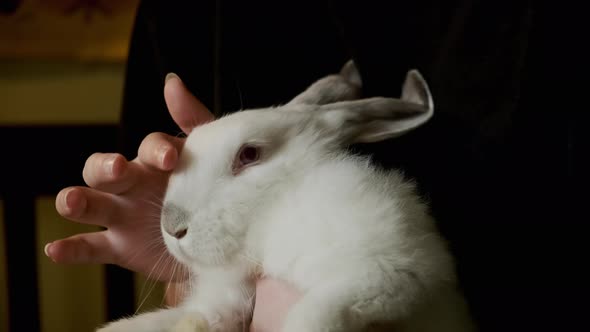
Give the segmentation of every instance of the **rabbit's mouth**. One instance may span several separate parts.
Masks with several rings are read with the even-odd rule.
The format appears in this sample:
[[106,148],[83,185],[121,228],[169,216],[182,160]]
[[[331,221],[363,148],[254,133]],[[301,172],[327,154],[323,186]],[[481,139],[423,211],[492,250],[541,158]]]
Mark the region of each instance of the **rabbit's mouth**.
[[176,246],[178,251],[178,256],[180,257],[177,257],[178,259],[186,262],[189,263],[192,261],[191,257],[186,253],[180,244],[178,241]]
[[226,264],[236,256],[240,249],[240,244],[230,235],[225,234],[218,237],[204,236],[199,236],[191,241],[187,241],[175,239],[168,235],[167,240],[168,250],[181,262],[190,266],[200,265],[217,266]]
[[173,238],[165,233],[164,238],[167,249],[178,261],[187,265],[191,265],[195,262],[182,246],[179,240]]

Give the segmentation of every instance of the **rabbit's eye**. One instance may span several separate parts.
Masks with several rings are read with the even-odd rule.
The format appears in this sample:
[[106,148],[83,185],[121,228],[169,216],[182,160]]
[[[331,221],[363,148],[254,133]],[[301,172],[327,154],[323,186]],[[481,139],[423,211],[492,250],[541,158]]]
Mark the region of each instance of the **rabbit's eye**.
[[234,162],[233,167],[233,174],[237,174],[241,171],[246,167],[254,164],[259,161],[260,155],[260,148],[256,146],[247,144],[241,147]]

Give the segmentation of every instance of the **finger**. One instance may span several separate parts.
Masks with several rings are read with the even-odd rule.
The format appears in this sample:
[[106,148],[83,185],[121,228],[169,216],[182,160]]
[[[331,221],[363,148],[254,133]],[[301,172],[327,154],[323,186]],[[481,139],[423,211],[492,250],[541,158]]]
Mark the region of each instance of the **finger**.
[[120,204],[117,200],[116,196],[90,188],[82,187],[70,187],[60,191],[57,196],[55,203],[56,209],[60,215],[70,220],[86,224],[96,225],[105,227],[109,227],[115,222],[124,218]]
[[169,73],[166,78],[164,89],[164,97],[171,116],[184,133],[188,134],[196,126],[210,121],[214,118],[205,105],[202,104],[186,87],[180,78],[175,73]]
[[134,185],[138,174],[140,172],[139,168],[136,164],[128,162],[122,155],[115,153],[93,153],[86,161],[83,171],[83,178],[87,185],[93,188],[110,193],[117,194],[125,192]]
[[144,164],[157,169],[165,171],[172,170],[176,164],[178,153],[184,143],[184,139],[174,137],[158,132],[149,135],[143,140],[139,148],[138,155],[139,160]]
[[56,263],[77,264],[115,264],[115,259],[105,230],[100,232],[88,233],[75,235],[68,238],[55,241],[46,245],[44,249],[46,255]]

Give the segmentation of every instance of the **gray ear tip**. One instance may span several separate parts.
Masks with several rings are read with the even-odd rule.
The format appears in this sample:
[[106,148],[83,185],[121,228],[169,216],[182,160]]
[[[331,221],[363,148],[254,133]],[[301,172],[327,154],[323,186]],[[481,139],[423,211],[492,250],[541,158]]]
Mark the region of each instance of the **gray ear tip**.
[[357,68],[356,65],[352,59],[348,61],[347,61],[340,71],[340,75],[346,78],[346,80],[353,84],[358,86],[362,86],[362,80]]
[[418,69],[410,69],[407,74],[407,78],[408,80],[412,80],[417,82],[420,83],[421,86],[427,86],[426,82],[423,76]]
[[[418,69],[412,69],[407,72],[406,79],[406,87],[410,90],[415,90],[418,94],[418,100],[414,100],[415,102],[419,102],[427,107],[429,113],[432,113],[434,108],[432,96],[430,89],[425,79]],[[408,91],[404,91],[404,96]],[[415,93],[409,93],[413,95]],[[413,99],[417,96],[415,96],[411,99]]]
[[351,71],[352,70],[356,70],[356,66],[353,60],[351,59],[344,64],[341,70],[341,73],[346,73]]

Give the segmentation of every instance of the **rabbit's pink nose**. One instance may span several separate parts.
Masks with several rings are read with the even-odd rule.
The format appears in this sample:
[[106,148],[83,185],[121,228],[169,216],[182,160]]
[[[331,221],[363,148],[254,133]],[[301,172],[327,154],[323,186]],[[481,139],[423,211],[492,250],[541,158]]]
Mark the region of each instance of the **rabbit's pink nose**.
[[171,235],[177,239],[182,239],[185,235],[186,237],[187,232],[187,228],[185,228],[178,231]]

